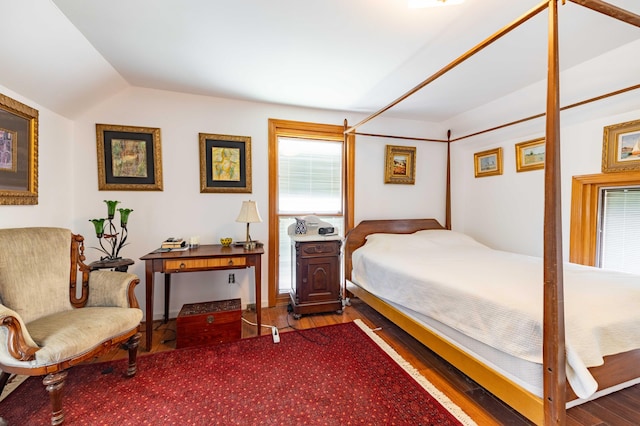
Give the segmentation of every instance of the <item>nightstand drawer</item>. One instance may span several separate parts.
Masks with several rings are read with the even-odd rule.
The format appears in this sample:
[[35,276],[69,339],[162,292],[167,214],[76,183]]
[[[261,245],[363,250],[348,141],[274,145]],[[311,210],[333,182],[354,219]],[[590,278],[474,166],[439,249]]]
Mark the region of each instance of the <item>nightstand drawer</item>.
[[297,243],[302,257],[329,256],[335,256],[339,254],[340,250],[340,241],[328,241],[326,242],[311,242]]
[[185,259],[173,260],[165,260],[164,265],[164,270],[168,272],[174,272],[194,270],[205,269],[219,267],[223,268],[236,266],[240,267],[246,265],[246,258],[242,257],[224,257],[222,258]]

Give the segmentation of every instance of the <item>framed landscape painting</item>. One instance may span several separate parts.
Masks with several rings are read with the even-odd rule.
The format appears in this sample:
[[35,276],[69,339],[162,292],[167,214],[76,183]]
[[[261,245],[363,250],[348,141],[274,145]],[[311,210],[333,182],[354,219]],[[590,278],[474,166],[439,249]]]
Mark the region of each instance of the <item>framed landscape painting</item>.
[[516,171],[521,172],[535,170],[544,168],[545,158],[545,138],[542,138],[515,144],[516,151]]
[[602,171],[607,172],[630,171],[636,171],[640,170],[640,120],[627,122],[604,127],[603,144]]
[[480,152],[474,154],[474,162],[475,176],[476,178],[502,174],[502,148],[497,148]]
[[251,168],[251,137],[200,133],[199,138],[200,164],[200,193],[252,193]]
[[38,111],[7,96],[0,94],[0,205],[38,205]]
[[98,172],[99,190],[130,190],[159,191],[163,190],[160,133],[160,128],[154,128],[101,124],[96,124],[98,164]]
[[416,147],[386,145],[385,166],[385,183],[396,184],[415,184],[416,151]]

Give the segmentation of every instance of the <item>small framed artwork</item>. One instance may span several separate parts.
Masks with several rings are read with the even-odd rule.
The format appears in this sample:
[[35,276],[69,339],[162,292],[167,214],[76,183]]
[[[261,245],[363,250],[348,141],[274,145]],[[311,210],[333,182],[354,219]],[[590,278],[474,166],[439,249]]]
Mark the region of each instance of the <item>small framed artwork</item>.
[[626,122],[604,127],[603,145],[602,172],[635,171],[640,170],[640,120]]
[[96,124],[99,190],[118,190],[163,191],[160,128],[155,128],[100,124]]
[[251,137],[200,133],[199,138],[200,164],[200,193],[252,193],[251,166]]
[[38,111],[7,96],[0,94],[0,205],[38,205]]
[[474,154],[475,178],[502,174],[502,148],[497,148],[480,152]]
[[415,184],[416,152],[416,147],[386,145],[385,168],[385,183],[396,184]]
[[515,146],[516,152],[516,172],[522,172],[541,169],[544,169],[545,157],[545,138],[540,138],[538,139],[532,140],[516,144]]

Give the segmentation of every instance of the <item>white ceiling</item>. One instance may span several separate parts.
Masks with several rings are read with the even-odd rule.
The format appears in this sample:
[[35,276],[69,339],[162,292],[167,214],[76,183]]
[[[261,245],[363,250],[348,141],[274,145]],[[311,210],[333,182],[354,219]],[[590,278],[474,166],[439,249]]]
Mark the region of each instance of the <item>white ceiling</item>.
[[[385,106],[502,27],[540,3],[540,0],[469,0],[458,6],[408,10],[406,0],[14,0],[0,4],[0,36],[6,42],[0,43],[0,83],[54,111],[71,118],[92,105],[130,86],[151,88],[211,96],[317,108],[371,113]],[[394,116],[441,122],[546,78],[547,16],[544,12],[388,113]],[[572,3],[559,6],[561,25],[561,65],[564,70],[620,46],[640,39],[640,29],[616,21]],[[608,2],[640,15],[640,0],[612,0]]]

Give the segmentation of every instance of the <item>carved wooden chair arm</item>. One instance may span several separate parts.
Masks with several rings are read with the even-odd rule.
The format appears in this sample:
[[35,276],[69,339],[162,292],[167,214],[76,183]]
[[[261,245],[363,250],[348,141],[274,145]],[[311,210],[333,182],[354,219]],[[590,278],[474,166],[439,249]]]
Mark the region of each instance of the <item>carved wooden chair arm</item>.
[[30,345],[27,341],[32,339],[25,337],[26,328],[23,332],[23,327],[20,320],[16,316],[10,315],[0,315],[0,326],[3,326],[7,328],[7,350],[14,359],[22,361],[30,361],[35,359],[35,353],[40,349],[39,347]]

